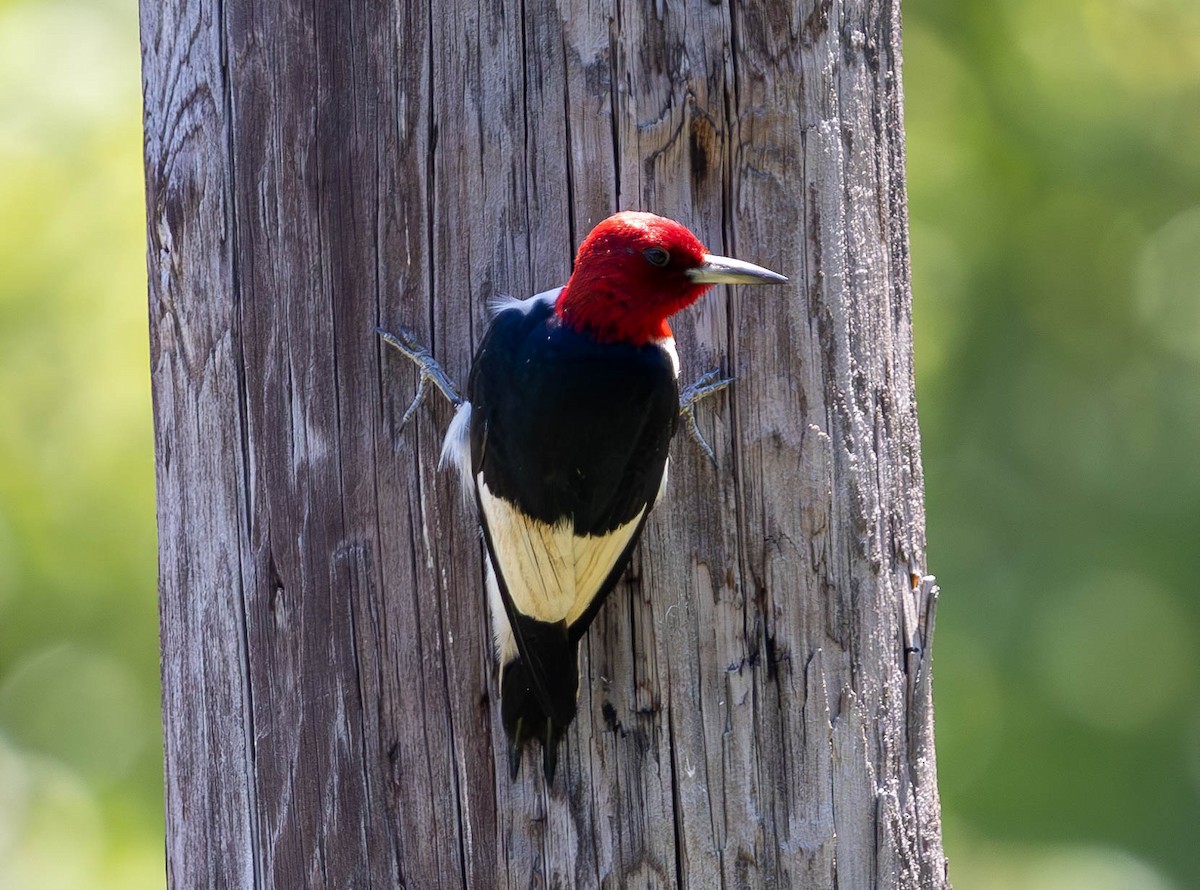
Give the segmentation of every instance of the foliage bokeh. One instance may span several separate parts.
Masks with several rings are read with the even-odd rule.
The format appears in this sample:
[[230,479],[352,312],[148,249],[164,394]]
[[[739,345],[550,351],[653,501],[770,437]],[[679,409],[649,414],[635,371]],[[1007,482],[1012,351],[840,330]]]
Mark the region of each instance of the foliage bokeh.
[[31,2],[0,0],[0,888],[151,888],[164,886],[162,825],[152,445],[149,398],[141,154],[139,56],[135,3],[123,0]]
[[1193,851],[1200,818],[1200,284],[1200,6],[1190,0],[1082,0],[1074,3],[910,1],[905,7],[905,66],[918,374],[928,501],[930,565],[943,586],[935,659],[940,778],[952,875],[961,887],[1132,888],[1200,885],[1200,860]]
[[[962,888],[1168,888],[1200,885],[1194,837],[1200,821],[1200,234],[1200,7],[1192,0],[1008,0],[906,0],[905,65],[918,376],[928,494],[930,565],[943,586],[935,652],[940,772],[951,877]],[[0,0],[0,888],[151,888],[163,886],[152,444],[148,378],[137,24],[134,0]]]

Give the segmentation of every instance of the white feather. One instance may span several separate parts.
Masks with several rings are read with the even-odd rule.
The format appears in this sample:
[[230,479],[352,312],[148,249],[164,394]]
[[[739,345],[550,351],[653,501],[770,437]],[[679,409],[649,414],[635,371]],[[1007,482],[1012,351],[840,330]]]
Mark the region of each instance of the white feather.
[[439,469],[452,465],[459,476],[464,500],[469,502],[473,497],[471,474],[470,431],[470,422],[472,411],[471,403],[464,400],[457,410],[447,431],[440,454]]
[[493,640],[498,661],[501,667],[516,658],[518,651],[515,639],[502,598],[490,556],[485,553],[486,573],[486,583],[489,607],[492,622]]
[[670,459],[668,455],[664,463],[662,478],[652,506],[657,506],[662,499],[666,490],[670,463]]
[[515,309],[523,313],[527,313],[536,306],[539,302],[553,304],[563,288],[560,286],[555,288],[545,291],[523,300],[506,295],[498,295],[489,300],[489,307],[494,315],[506,310]]
[[653,342],[667,353],[673,369],[674,376],[677,380],[680,374],[681,366],[679,357],[674,338],[669,336]]

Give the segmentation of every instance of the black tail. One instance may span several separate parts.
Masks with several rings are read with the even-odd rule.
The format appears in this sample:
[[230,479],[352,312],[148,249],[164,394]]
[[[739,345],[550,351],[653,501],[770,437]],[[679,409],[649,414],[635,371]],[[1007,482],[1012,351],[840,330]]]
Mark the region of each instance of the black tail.
[[544,631],[531,640],[527,627],[526,640],[531,661],[519,656],[501,667],[501,717],[509,743],[509,767],[511,780],[515,780],[518,774],[525,745],[535,738],[542,746],[543,770],[547,783],[553,782],[558,760],[557,746],[576,714],[578,682],[577,643],[569,639],[564,626],[542,625]]

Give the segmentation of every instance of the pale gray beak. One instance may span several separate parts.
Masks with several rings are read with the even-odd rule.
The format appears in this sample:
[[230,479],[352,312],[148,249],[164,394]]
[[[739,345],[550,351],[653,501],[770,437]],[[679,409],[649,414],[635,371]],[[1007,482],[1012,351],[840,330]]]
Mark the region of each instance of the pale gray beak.
[[705,254],[703,265],[689,270],[687,274],[693,282],[711,284],[738,284],[747,285],[784,283],[789,280],[784,276],[754,264],[725,256]]

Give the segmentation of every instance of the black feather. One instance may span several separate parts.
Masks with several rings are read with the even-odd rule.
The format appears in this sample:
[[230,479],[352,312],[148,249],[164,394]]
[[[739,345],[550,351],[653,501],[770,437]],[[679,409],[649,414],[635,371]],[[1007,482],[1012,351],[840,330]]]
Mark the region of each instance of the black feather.
[[524,747],[532,738],[543,744],[543,772],[552,780],[557,764],[557,745],[575,715],[578,686],[577,644],[625,568],[661,484],[669,446],[678,418],[679,398],[673,363],[662,346],[603,343],[559,323],[549,302],[539,302],[526,310],[509,309],[496,316],[477,354],[470,378],[472,472],[482,477],[492,495],[509,502],[527,516],[551,526],[569,517],[576,535],[604,535],[643,515],[635,533],[611,568],[585,612],[573,626],[536,621],[515,609],[483,512],[484,536],[520,656],[502,667],[501,696],[502,719],[510,742],[509,769],[515,777]]

